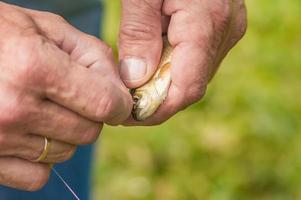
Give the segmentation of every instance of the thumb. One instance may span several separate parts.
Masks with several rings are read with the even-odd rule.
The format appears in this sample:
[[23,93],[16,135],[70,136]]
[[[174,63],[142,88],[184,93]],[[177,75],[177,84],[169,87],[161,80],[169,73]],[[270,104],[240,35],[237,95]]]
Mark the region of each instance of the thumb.
[[121,77],[127,87],[132,88],[141,86],[149,80],[156,70],[161,55],[162,45],[162,22],[161,9],[163,0],[122,0],[122,14],[119,38],[119,47],[120,71]]

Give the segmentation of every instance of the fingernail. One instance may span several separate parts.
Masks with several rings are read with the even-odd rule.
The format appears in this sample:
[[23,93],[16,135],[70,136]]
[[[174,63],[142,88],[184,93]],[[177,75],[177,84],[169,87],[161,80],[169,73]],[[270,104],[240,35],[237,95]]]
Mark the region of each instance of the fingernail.
[[139,80],[143,79],[146,74],[147,70],[147,67],[145,62],[143,59],[133,58],[126,58],[122,60],[120,64],[120,71],[121,77],[124,81],[131,82],[139,81]]

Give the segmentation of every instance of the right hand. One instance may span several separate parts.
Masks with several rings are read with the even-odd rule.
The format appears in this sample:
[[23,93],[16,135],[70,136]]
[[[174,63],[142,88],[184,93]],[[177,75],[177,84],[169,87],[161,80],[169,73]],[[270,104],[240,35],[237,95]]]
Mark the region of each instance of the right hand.
[[170,71],[172,79],[166,99],[153,116],[141,122],[131,119],[127,121],[126,125],[156,125],[162,123],[177,113],[200,100],[205,94],[209,82],[214,75],[222,61],[227,54],[237,42],[241,39],[245,32],[247,27],[246,10],[243,0],[224,1],[218,0],[122,0],[122,14],[119,43],[119,54],[121,62],[120,71],[122,77],[126,85],[130,88],[136,88],[146,83],[153,75],[156,71],[160,59],[162,48],[162,33],[167,34],[169,42],[173,48]]
[[[70,158],[78,145],[88,144],[95,141],[101,130],[102,122],[115,125],[124,121],[130,114],[132,106],[132,98],[120,79],[110,50],[104,43],[93,37],[78,31],[58,16],[50,13],[35,11],[0,3],[0,135],[0,184],[12,187],[31,191],[39,189],[47,182],[50,171],[49,163],[56,163],[64,161]],[[49,154],[43,163],[30,162],[40,156],[44,146],[44,136],[52,140],[52,144]]]

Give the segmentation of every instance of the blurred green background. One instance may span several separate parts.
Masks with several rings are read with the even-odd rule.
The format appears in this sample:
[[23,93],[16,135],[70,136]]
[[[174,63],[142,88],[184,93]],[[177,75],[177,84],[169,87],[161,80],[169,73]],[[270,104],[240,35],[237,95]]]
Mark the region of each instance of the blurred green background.
[[[117,200],[253,200],[290,200],[301,199],[301,53],[301,0],[247,0],[249,20],[249,27],[246,36],[232,51],[223,63],[217,75],[209,87],[206,97],[199,103],[180,113],[164,124],[156,127],[105,127],[97,150],[96,163],[94,169],[94,199]],[[120,9],[119,0],[107,0],[105,4],[107,10],[105,20],[104,39],[116,48],[116,41],[119,23]]]

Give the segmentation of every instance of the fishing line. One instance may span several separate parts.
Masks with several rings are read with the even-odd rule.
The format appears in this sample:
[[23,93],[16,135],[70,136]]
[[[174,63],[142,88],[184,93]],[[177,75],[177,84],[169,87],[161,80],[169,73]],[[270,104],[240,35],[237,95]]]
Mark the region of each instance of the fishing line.
[[76,200],[80,200],[80,199],[72,189],[69,185],[63,178],[59,173],[53,166],[52,169],[52,170],[56,175],[62,182],[65,186],[72,194],[75,198]]

